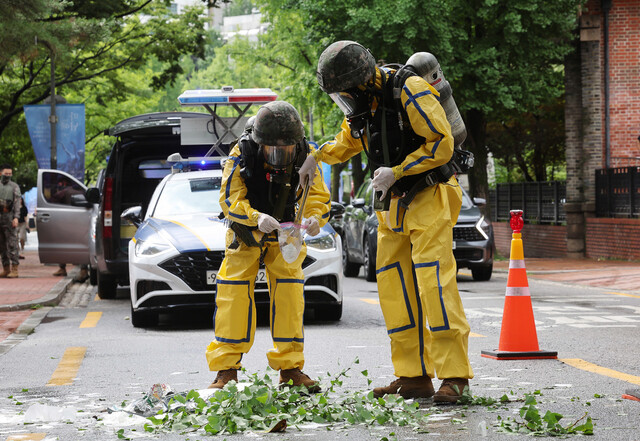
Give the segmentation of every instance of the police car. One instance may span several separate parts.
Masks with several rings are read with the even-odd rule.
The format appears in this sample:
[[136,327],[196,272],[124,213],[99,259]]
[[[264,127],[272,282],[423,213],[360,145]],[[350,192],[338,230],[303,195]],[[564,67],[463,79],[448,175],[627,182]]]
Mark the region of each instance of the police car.
[[[200,308],[213,306],[216,292],[216,275],[224,257],[226,226],[225,221],[219,218],[220,211],[219,196],[222,171],[219,165],[216,169],[171,173],[162,180],[155,190],[143,218],[140,207],[132,207],[125,211],[121,216],[139,226],[129,245],[129,268],[132,324],[136,327],[152,326],[157,323],[158,313],[177,308]],[[342,313],[342,282],[341,239],[328,222],[317,236],[305,237],[308,253],[303,263],[305,304],[314,310],[316,320],[339,320]],[[265,270],[261,268],[256,279],[255,292],[256,306],[268,305],[269,299]],[[221,158],[200,158],[190,161],[208,167]]]

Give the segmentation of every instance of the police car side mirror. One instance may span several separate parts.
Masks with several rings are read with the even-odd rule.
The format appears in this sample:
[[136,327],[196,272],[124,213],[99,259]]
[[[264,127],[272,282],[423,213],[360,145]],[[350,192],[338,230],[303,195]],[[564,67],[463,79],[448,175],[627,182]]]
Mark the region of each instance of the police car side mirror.
[[345,211],[345,206],[340,203],[332,201],[331,204],[330,213],[330,217],[333,218],[338,218],[343,215]]
[[123,211],[120,217],[125,220],[129,221],[137,227],[141,224],[142,220],[141,216],[142,210],[142,206],[135,206],[126,209]]

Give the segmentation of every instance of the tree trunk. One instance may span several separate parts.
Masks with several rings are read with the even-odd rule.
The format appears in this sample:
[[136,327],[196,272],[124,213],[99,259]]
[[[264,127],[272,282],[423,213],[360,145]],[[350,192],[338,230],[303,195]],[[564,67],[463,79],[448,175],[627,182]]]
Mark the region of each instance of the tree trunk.
[[340,192],[340,174],[347,166],[349,162],[342,163],[336,164],[331,167],[331,199],[334,201],[341,201],[339,190]]
[[362,167],[362,152],[351,159],[353,184],[355,193],[358,190],[364,181],[365,177],[369,170],[368,167],[364,169]]
[[474,155],[475,164],[470,170],[468,174],[469,179],[470,193],[472,197],[476,197],[485,198],[487,205],[483,211],[485,216],[490,217],[491,212],[490,205],[487,172],[486,123],[485,118],[482,112],[476,109],[472,109],[466,113],[465,119],[468,133],[467,140],[467,147]]

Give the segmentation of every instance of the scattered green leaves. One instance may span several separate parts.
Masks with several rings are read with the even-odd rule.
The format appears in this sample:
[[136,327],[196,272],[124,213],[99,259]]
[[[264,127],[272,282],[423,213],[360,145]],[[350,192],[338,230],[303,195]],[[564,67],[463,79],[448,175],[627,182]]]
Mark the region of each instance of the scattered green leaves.
[[[391,395],[381,398],[374,398],[372,392],[335,391],[350,369],[346,369],[330,380],[330,384],[323,393],[309,395],[304,387],[274,388],[268,373],[262,377],[254,374],[249,377],[249,383],[242,388],[235,382],[231,382],[208,398],[204,400],[197,391],[191,390],[185,395],[176,395],[169,403],[169,411],[148,418],[150,423],[144,426],[146,432],[158,432],[173,431],[184,432],[202,429],[208,434],[229,434],[247,431],[276,431],[286,422],[286,426],[298,426],[310,423],[326,425],[329,430],[334,426],[348,424],[381,425],[393,425],[409,427],[417,431],[424,430],[429,414],[419,410],[418,402],[407,402],[402,397]],[[362,371],[363,376],[368,376],[367,371]]]
[[[499,431],[513,433],[519,433],[530,434],[538,436],[560,436],[574,434],[593,435],[593,424],[591,418],[586,413],[574,423],[564,427],[559,421],[564,417],[561,414],[548,411],[542,417],[536,405],[538,401],[534,398],[534,394],[525,394],[525,405],[520,409],[519,414],[522,420],[510,417],[506,419],[498,417],[499,425]],[[582,424],[577,424],[586,418],[586,421]]]

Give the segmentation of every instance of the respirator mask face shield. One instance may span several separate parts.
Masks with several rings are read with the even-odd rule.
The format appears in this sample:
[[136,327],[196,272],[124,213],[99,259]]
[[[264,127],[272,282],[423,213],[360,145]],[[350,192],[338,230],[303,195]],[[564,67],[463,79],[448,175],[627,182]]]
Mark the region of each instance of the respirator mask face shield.
[[358,88],[352,88],[345,91],[329,94],[331,98],[338,106],[345,115],[351,129],[351,133],[354,138],[360,138],[362,129],[365,127],[366,121],[370,116],[369,96],[367,92]]
[[265,161],[273,170],[281,170],[285,169],[295,161],[296,157],[296,144],[281,146],[273,146],[263,145],[261,146]]

